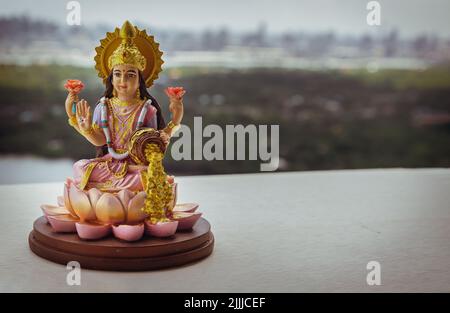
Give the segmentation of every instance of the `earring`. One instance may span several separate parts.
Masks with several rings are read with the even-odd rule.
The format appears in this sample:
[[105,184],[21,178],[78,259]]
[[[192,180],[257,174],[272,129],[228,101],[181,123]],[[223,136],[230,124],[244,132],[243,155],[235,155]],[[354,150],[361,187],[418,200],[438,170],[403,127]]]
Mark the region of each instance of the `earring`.
[[117,94],[116,89],[113,89],[113,96],[116,97],[117,97]]
[[140,99],[140,91],[138,87],[136,94],[136,99]]

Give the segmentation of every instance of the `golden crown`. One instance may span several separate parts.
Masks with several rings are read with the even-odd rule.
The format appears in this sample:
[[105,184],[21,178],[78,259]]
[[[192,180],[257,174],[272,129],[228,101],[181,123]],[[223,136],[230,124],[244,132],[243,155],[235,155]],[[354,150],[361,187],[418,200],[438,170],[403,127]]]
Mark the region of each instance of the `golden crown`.
[[123,25],[119,33],[122,40],[122,42],[119,46],[111,55],[108,59],[108,64],[111,69],[117,65],[126,64],[131,65],[142,71],[145,69],[146,61],[145,59],[133,42],[136,35],[136,31],[130,22],[126,21]]
[[154,80],[158,78],[163,62],[161,58],[163,53],[159,50],[159,44],[155,41],[153,36],[148,36],[145,30],[140,30],[126,20],[121,29],[117,28],[113,33],[108,32],[105,38],[100,41],[100,45],[95,49],[97,53],[95,57],[96,66],[95,67],[98,72],[99,77],[103,78],[104,82],[110,74],[114,66],[122,64],[127,64],[135,67],[140,70],[144,78],[147,87],[151,86]]

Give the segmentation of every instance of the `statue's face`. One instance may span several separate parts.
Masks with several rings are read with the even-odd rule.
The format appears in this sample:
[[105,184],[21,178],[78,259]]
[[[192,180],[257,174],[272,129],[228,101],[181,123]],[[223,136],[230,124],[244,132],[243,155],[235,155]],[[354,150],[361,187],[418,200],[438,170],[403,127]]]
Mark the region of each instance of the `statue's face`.
[[138,71],[135,67],[128,65],[116,65],[113,69],[113,78],[112,83],[114,88],[118,95],[123,97],[130,98],[134,98],[136,94],[139,87],[139,75]]

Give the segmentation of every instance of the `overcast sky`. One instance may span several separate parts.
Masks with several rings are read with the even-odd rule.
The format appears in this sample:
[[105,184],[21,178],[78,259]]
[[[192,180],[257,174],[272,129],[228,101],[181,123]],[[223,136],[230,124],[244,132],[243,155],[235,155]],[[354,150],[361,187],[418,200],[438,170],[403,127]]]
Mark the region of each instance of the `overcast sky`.
[[[299,31],[297,30],[319,32],[332,30],[342,34],[360,34],[366,32],[387,32],[395,27],[404,36],[412,36],[425,33],[450,38],[450,0],[379,0],[381,7],[381,27],[370,27],[366,24],[367,0],[171,0],[80,0],[82,23],[88,25],[96,23],[115,25],[119,26],[126,19],[136,23],[142,22],[158,28],[172,28],[196,30],[207,28],[218,28],[224,26],[237,31],[255,30],[259,23],[266,22],[269,33],[288,30]],[[70,1],[58,0],[16,0],[2,2],[0,15],[26,14],[32,17],[44,18],[61,23],[65,23],[67,13],[66,4]]]

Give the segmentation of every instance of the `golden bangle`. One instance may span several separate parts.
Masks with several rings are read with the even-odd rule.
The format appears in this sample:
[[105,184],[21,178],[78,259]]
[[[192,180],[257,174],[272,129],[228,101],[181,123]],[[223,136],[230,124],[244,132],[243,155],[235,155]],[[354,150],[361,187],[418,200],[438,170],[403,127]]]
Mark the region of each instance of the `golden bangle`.
[[90,128],[86,131],[81,129],[81,133],[85,136],[91,135],[93,133],[93,129],[92,127]]
[[68,120],[68,122],[70,126],[74,127],[78,125],[77,120],[74,114],[73,116],[71,116]]
[[171,120],[167,125],[167,128],[171,130],[175,129],[175,131],[178,130],[179,126],[179,123],[178,125],[176,124]]

